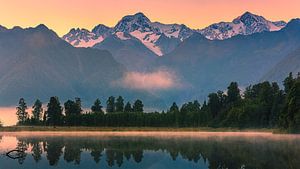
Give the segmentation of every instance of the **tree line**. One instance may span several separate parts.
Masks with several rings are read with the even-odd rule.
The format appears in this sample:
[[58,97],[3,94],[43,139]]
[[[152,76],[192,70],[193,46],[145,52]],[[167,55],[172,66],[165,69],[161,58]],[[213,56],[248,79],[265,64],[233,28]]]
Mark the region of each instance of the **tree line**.
[[139,127],[218,127],[253,128],[281,128],[292,132],[300,130],[300,73],[294,78],[291,72],[283,82],[283,88],[282,90],[276,82],[271,83],[267,81],[248,86],[243,93],[236,82],[231,82],[227,88],[227,92],[219,91],[209,94],[207,100],[200,104],[197,100],[185,103],[180,107],[174,102],[167,111],[157,112],[159,111],[144,113],[144,106],[142,100],[136,100],[132,106],[130,102],[125,103],[124,98],[120,96],[116,98],[112,96],[107,99],[105,112],[100,99],[96,99],[89,112],[84,112],[81,105],[81,99],[68,100],[62,106],[58,97],[51,97],[46,109],[44,111],[40,100],[36,100],[32,108],[32,116],[29,118],[28,109],[25,100],[21,98],[17,107],[18,125],[25,125],[67,126],[95,126],[118,127],[128,127],[132,126]]

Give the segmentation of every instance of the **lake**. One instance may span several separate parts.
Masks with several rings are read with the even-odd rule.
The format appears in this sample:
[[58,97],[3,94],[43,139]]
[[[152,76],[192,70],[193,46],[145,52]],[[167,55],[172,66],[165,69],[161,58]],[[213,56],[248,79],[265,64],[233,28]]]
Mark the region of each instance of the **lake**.
[[[69,169],[73,168],[82,169],[103,169],[107,168],[130,169],[217,169],[225,168],[234,169],[242,168],[275,169],[290,169],[299,168],[300,164],[300,136],[296,135],[274,135],[270,133],[240,132],[229,132],[225,133],[219,132],[212,133],[208,132],[67,132],[16,132],[14,133],[4,132],[0,134],[0,169],[33,169],[37,168],[46,169]],[[6,156],[5,153],[13,149],[17,149],[23,151],[18,153],[12,153],[11,155],[19,158],[13,159]]]

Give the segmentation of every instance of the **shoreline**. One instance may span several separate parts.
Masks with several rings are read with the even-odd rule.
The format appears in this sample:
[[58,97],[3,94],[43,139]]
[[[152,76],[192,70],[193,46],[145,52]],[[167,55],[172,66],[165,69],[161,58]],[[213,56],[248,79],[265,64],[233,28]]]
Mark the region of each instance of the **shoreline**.
[[169,139],[180,139],[184,138],[189,139],[207,139],[212,138],[216,139],[233,138],[237,138],[254,139],[260,138],[266,140],[281,140],[300,139],[300,134],[290,134],[278,132],[274,129],[242,129],[242,130],[230,128],[170,128],[132,127],[113,128],[113,127],[55,127],[20,126],[15,126],[11,127],[6,127],[0,128],[0,136],[17,137],[58,137],[83,138],[90,137],[91,139],[96,138],[102,139],[119,138],[146,138]]
[[197,127],[193,128],[189,127],[185,128],[184,127],[180,128],[170,127],[90,127],[80,126],[76,127],[60,126],[55,127],[51,126],[7,126],[3,127],[0,127],[0,132],[249,132],[270,133],[280,133],[278,129],[260,128],[247,128],[243,129],[233,128],[221,128],[201,127]]
[[5,137],[28,138],[56,138],[58,137],[72,139],[70,138],[85,139],[103,139],[101,140],[110,139],[208,139],[221,140],[226,139],[245,139],[249,141],[257,142],[257,139],[261,139],[266,141],[271,140],[278,140],[276,141],[285,140],[300,140],[300,134],[274,134],[271,132],[253,132],[249,131],[245,132],[220,132],[198,131],[182,131],[178,132],[170,131],[146,131],[148,132],[142,131],[81,131],[77,132],[61,131],[21,131],[19,132],[0,132],[0,136]]

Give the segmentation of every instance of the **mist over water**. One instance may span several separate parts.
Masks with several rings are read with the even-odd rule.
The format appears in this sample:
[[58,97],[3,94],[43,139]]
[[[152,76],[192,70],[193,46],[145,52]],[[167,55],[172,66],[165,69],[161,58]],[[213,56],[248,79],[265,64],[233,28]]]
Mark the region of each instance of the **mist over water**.
[[270,168],[274,169],[291,168],[297,168],[300,164],[299,158],[300,152],[300,140],[299,136],[292,135],[288,136],[257,133],[250,133],[246,134],[240,133],[202,133],[184,132],[183,134],[177,133],[150,132],[142,135],[138,132],[118,132],[96,133],[52,133],[34,132],[29,135],[28,133],[0,133],[0,153],[2,154],[11,149],[16,149],[24,151],[21,158],[14,160],[4,156],[0,156],[0,161],[1,167],[19,169],[46,168],[76,168],[80,169],[91,168],[151,169],[177,168],[186,169],[207,169],[228,168],[232,169],[243,168]]

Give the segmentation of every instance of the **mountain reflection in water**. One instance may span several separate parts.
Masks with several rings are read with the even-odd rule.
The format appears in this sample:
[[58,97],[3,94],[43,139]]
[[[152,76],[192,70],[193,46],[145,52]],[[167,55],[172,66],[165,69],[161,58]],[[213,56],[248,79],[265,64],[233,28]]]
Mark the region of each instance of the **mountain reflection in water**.
[[[270,168],[275,169],[292,168],[296,168],[300,166],[300,139],[275,140],[256,137],[258,138],[228,137],[220,139],[215,137],[199,138],[167,138],[145,137],[125,137],[121,136],[103,137],[91,137],[45,136],[40,135],[38,136],[15,136],[15,149],[21,150],[26,152],[24,156],[16,160],[9,159],[3,156],[0,157],[0,166],[12,166],[10,165],[17,162],[17,167],[27,169],[25,164],[31,164],[37,168],[43,167],[62,168],[67,165],[79,168],[85,168],[87,164],[94,163],[97,168],[109,168],[113,167],[120,168],[167,168],[173,165],[183,168],[205,168],[214,169],[227,168],[231,169],[244,168]],[[12,138],[12,136],[8,137],[4,135],[0,143],[0,151],[2,155],[7,149],[5,146],[7,138]],[[165,160],[156,160],[161,158]]]

